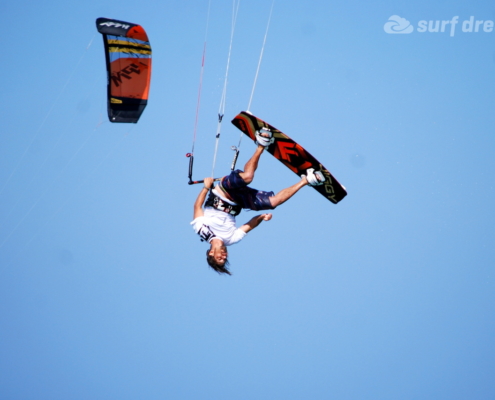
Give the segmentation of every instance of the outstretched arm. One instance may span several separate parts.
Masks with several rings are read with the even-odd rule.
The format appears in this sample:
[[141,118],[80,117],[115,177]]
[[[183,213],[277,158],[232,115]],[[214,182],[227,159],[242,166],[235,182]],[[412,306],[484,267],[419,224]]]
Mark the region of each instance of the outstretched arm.
[[268,221],[272,218],[272,214],[262,214],[252,218],[249,222],[243,225],[238,229],[240,229],[246,233],[247,233],[258,226],[262,221]]
[[204,181],[204,185],[199,194],[194,204],[194,215],[193,219],[195,219],[199,217],[204,215],[204,212],[202,207],[204,202],[206,198],[206,196],[213,183],[213,179],[211,178],[205,178]]

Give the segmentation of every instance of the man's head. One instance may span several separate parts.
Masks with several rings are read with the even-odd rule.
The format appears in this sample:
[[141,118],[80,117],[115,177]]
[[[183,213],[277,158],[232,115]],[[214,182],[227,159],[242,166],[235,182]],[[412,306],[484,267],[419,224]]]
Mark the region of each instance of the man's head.
[[213,269],[220,274],[225,273],[231,275],[230,271],[226,268],[229,264],[228,257],[228,252],[226,247],[221,240],[215,239],[212,240],[210,249],[206,251],[208,265]]

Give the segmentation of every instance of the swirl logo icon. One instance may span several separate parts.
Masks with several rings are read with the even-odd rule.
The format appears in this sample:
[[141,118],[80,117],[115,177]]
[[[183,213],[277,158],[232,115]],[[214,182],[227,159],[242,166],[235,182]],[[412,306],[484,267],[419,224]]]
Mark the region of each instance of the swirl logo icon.
[[397,15],[394,15],[389,18],[388,22],[385,23],[384,28],[384,32],[391,34],[408,34],[412,33],[414,29],[410,22],[405,19]]

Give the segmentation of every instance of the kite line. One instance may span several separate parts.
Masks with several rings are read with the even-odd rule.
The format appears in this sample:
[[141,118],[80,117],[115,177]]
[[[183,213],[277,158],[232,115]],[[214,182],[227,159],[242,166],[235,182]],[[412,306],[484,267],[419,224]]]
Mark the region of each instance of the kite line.
[[[213,179],[217,155],[219,142],[221,134],[221,126],[225,110],[227,88],[234,33],[235,29],[240,1],[233,0],[233,5],[231,29],[230,43],[229,48],[224,82],[218,115],[218,121],[213,160],[211,176]],[[211,0],[209,0],[206,30],[203,52],[197,103],[193,137],[192,151],[185,156],[189,158],[188,184],[190,185],[204,182],[201,180],[194,181],[192,178],[193,172],[194,154],[194,150],[197,134],[197,129],[200,105],[201,94],[205,61],[206,48],[210,11]],[[256,86],[265,47],[275,1],[273,0],[271,6],[263,42],[249,101],[248,110],[250,109]],[[238,145],[230,147],[235,151],[234,158],[231,165],[231,170],[234,170],[240,150],[239,151],[242,140],[242,133]],[[220,180],[218,178],[214,180]]]
[[93,41],[96,34],[94,34],[87,46],[84,52],[70,73],[65,83],[62,87],[54,101],[52,103],[49,109],[38,128],[35,134],[30,141],[28,145],[11,173],[2,187],[0,191],[0,196],[16,172],[36,139],[39,135],[44,125],[48,118],[51,114],[56,104],[70,82],[79,66],[85,57],[88,51],[91,46]]
[[[264,52],[267,37],[271,20],[275,0],[273,0],[270,11],[265,33],[260,55],[254,80],[248,105],[247,112],[250,112],[251,105],[255,90],[259,73],[260,68]],[[231,170],[234,170],[239,154],[243,136],[245,135],[241,132],[238,145],[236,146],[232,146],[232,148],[235,152],[234,158],[231,166]]]

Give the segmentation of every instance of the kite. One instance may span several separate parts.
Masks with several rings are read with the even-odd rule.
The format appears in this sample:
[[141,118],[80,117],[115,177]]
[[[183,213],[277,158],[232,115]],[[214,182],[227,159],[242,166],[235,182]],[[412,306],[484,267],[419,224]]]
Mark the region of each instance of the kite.
[[151,47],[146,32],[140,25],[106,18],[97,18],[96,23],[97,29],[103,36],[106,60],[107,74],[108,117],[111,122],[137,123],[147,103],[151,76]]

